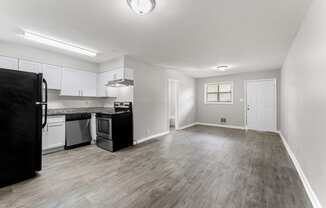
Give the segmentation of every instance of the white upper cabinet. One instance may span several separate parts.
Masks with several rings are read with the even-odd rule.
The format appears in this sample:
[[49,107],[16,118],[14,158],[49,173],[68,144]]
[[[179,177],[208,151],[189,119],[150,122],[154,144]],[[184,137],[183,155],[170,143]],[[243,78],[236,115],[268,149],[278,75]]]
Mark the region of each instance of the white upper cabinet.
[[46,80],[48,84],[48,89],[50,89],[61,90],[62,72],[62,68],[57,66],[45,64],[43,64],[43,75]]
[[97,75],[96,73],[80,71],[80,82],[81,96],[91,97],[95,97],[96,95],[96,87]]
[[106,87],[107,89],[106,85],[110,79],[111,80],[112,80],[112,76],[113,76],[111,71],[109,71],[107,72],[99,73],[97,76],[97,96],[100,97],[106,97],[108,96],[106,92]]
[[80,77],[78,71],[73,69],[69,69],[65,68],[62,72],[62,78],[61,91],[61,95],[68,96],[81,96],[79,87],[80,83],[79,81]]
[[19,70],[21,71],[37,73],[42,73],[42,64],[40,63],[35,62],[31,61],[23,60],[19,60]]
[[95,97],[96,95],[96,73],[82,71],[78,70],[64,68],[62,76],[61,95],[68,96],[76,96]]
[[0,56],[0,68],[7,69],[18,70],[18,59],[16,58],[7,57],[3,56]]

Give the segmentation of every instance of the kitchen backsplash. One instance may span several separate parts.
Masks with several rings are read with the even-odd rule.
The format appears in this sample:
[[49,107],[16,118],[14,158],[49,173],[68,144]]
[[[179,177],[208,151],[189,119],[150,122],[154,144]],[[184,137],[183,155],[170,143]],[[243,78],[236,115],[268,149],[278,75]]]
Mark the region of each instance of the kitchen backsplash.
[[60,91],[56,90],[49,90],[48,93],[48,108],[50,109],[65,108],[75,108],[96,107],[111,107],[113,106],[113,102],[117,100],[116,98],[98,98],[82,97],[64,96],[60,96]]

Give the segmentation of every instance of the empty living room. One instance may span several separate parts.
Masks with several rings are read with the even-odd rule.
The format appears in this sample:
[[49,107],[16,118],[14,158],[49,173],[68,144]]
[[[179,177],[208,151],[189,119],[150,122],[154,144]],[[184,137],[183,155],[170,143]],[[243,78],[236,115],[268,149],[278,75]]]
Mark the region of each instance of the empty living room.
[[171,0],[0,0],[0,208],[294,208],[326,208],[326,0],[207,0],[203,1]]

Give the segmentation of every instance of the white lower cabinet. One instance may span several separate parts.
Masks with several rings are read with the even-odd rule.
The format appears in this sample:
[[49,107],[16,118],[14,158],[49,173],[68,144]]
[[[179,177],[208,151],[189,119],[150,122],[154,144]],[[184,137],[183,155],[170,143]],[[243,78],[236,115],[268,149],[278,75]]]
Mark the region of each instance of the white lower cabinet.
[[49,150],[57,148],[64,147],[65,143],[65,116],[49,116],[48,119],[47,125],[44,127],[42,136],[42,143],[43,141],[42,147],[44,153],[49,152]]
[[96,113],[92,113],[91,122],[91,133],[92,141],[95,141],[96,139]]

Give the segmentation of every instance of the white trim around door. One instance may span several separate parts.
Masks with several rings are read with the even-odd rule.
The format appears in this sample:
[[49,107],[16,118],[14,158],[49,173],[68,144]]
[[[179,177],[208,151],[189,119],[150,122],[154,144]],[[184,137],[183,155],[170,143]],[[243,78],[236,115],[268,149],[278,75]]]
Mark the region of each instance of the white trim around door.
[[167,114],[168,122],[168,127],[170,127],[171,109],[170,110],[171,94],[170,96],[171,91],[171,87],[174,87],[173,99],[171,99],[175,102],[171,104],[174,104],[174,116],[172,116],[174,119],[175,130],[179,129],[179,92],[179,80],[172,79],[168,79],[168,96],[167,94],[168,100],[168,116]]
[[248,125],[248,85],[251,83],[266,82],[264,81],[268,82],[272,81],[274,85],[274,93],[275,97],[274,102],[274,122],[273,120],[274,126],[269,128],[267,131],[276,132],[277,132],[277,125],[278,115],[277,117],[278,109],[278,103],[277,99],[278,95],[277,90],[277,79],[275,78],[271,78],[273,79],[265,79],[249,80],[245,80],[244,85],[244,94],[245,99],[244,106],[245,124],[245,128],[248,129],[256,130],[261,131],[265,131],[267,130],[255,127],[253,128]]

